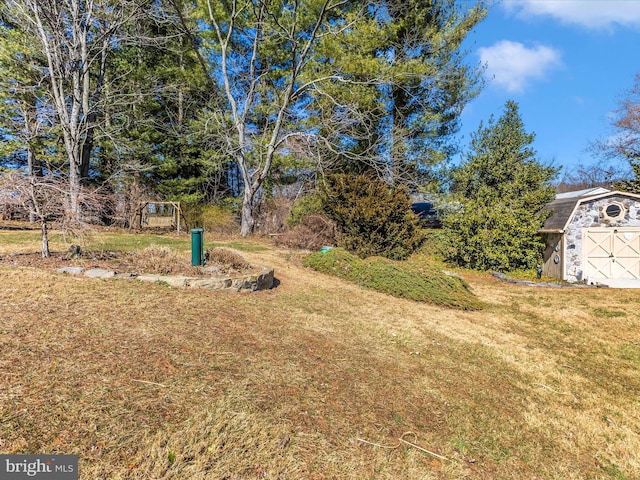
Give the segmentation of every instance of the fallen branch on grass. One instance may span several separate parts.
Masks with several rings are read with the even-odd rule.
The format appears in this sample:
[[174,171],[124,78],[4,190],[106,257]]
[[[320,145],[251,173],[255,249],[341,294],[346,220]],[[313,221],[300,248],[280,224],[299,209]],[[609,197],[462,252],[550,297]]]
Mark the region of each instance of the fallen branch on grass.
[[0,424],[2,424],[10,422],[19,417],[26,412],[21,412],[17,414],[12,416],[5,419],[0,419]]
[[387,446],[374,443],[370,442],[360,438],[356,438],[357,441],[381,448],[390,449],[395,449],[399,447],[401,445],[400,444],[393,446]]
[[535,385],[537,385],[546,389],[552,392],[553,393],[561,395],[568,395],[571,393],[569,392],[559,392],[548,386],[544,384],[540,383],[536,383]]
[[433,452],[413,443],[404,440],[404,437],[408,435],[414,435],[412,436],[417,437],[416,433],[411,432],[406,432],[398,439],[399,443],[394,446],[387,446],[374,443],[365,440],[360,438],[356,438],[358,441],[374,446],[387,449],[395,449],[400,447],[403,443],[442,460],[449,461],[449,459],[445,457]]
[[159,383],[149,381],[134,379],[132,379],[132,381],[142,383],[159,386],[162,387],[167,388],[167,385],[166,385]]

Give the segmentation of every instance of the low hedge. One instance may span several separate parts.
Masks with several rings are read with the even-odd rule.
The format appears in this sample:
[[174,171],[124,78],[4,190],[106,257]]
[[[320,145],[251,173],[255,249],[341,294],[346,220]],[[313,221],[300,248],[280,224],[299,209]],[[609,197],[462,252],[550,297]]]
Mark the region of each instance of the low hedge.
[[463,279],[445,274],[438,268],[425,262],[417,263],[409,261],[398,262],[379,257],[370,257],[366,259],[362,259],[340,248],[330,249],[327,253],[317,252],[309,256],[305,261],[305,265],[318,271],[340,277],[366,288],[389,294],[396,297],[452,308],[467,310],[476,310],[481,308],[480,302]]

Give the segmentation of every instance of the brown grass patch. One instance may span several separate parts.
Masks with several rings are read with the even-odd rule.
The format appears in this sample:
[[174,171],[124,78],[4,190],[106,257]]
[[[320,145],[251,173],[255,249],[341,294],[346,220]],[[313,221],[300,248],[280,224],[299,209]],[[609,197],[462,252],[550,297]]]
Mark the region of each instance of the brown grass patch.
[[205,255],[206,263],[221,265],[224,268],[228,269],[241,270],[249,268],[250,266],[249,262],[240,254],[227,248],[220,247],[218,248],[214,248],[206,251]]
[[133,256],[133,263],[138,271],[163,275],[175,273],[181,264],[187,264],[185,256],[179,254],[174,250],[165,246],[152,245],[145,248]]
[[40,253],[26,252],[0,255],[0,264],[13,267],[28,267],[55,270],[63,267],[76,266],[87,269],[100,268],[122,273],[199,276],[210,276],[214,274],[230,274],[247,273],[251,271],[253,267],[241,254],[230,249],[221,247],[208,250],[205,255],[206,261],[205,268],[191,265],[190,253],[165,246],[153,244],[138,251],[82,251],[81,255],[72,255],[67,252],[52,252],[51,256],[43,259]]
[[299,224],[294,226],[275,238],[276,244],[284,247],[311,250],[318,250],[323,246],[331,246],[336,244],[336,228],[335,223],[324,214],[315,213],[304,216]]
[[[131,282],[76,279],[38,270],[0,267],[0,449],[5,453],[78,453],[82,479],[186,478],[299,479],[399,479],[529,478],[546,479],[631,479],[640,477],[640,410],[636,401],[640,385],[640,339],[637,312],[640,300],[634,291],[533,288],[509,285],[479,273],[465,276],[487,308],[478,312],[455,311],[390,297],[301,267],[295,255],[272,250],[247,254],[248,261],[273,265],[282,284],[273,290],[244,295],[177,289]],[[402,437],[449,460],[442,460],[397,440]]]

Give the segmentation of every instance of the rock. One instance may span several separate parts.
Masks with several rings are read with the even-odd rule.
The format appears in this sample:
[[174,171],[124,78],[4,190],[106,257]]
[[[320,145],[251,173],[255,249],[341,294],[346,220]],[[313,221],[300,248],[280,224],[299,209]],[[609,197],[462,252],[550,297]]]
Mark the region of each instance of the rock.
[[78,245],[70,245],[67,252],[67,256],[70,258],[77,258],[81,256],[82,256],[82,250],[80,246]]
[[162,277],[159,275],[150,275],[144,274],[142,275],[138,275],[136,278],[137,280],[146,282],[153,283],[157,281],[161,281]]
[[57,269],[58,274],[59,273],[75,275],[78,275],[83,273],[85,269],[82,267],[64,267]]
[[211,278],[189,279],[186,285],[192,288],[203,288],[215,290],[226,289],[231,287],[232,283],[231,278],[226,278],[222,277],[216,278],[215,276]]
[[243,278],[237,278],[233,279],[232,283],[232,287],[238,291],[252,291],[256,290],[256,283],[251,281],[249,277],[245,277]]
[[188,277],[180,276],[168,276],[164,277],[161,277],[161,281],[163,281],[173,287],[184,287],[186,286],[189,279]]
[[262,273],[258,276],[257,281],[257,290],[270,289],[274,286],[274,268],[265,268]]
[[103,279],[112,278],[115,276],[116,272],[98,268],[94,269],[91,269],[84,272],[85,276],[87,276],[93,278],[98,278]]
[[114,277],[114,278],[118,279],[131,280],[135,279],[139,276],[137,274],[131,273],[116,273]]
[[180,287],[201,288],[213,290],[231,290],[249,292],[273,288],[274,283],[274,269],[270,267],[263,267],[245,275],[216,275],[212,271],[210,277],[193,277],[170,275],[146,274],[139,275],[130,273],[118,273],[114,271],[98,268],[86,270],[81,267],[65,267],[57,270],[61,273],[77,275],[84,273],[86,277],[104,279],[110,278],[123,279],[136,279],[144,282],[165,284],[174,287]]
[[157,282],[160,283],[165,283],[170,286],[175,287],[183,287],[187,286],[187,281],[190,280],[189,277],[179,276],[148,275],[140,275],[135,278],[138,280],[153,283]]

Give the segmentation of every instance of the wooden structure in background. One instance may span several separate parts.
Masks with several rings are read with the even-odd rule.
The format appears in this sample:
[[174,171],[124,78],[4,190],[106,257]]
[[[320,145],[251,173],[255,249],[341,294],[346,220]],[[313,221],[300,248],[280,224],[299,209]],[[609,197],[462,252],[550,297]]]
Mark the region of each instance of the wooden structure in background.
[[179,202],[150,201],[141,202],[135,212],[133,220],[130,224],[132,227],[141,229],[148,228],[161,228],[176,229],[179,234],[181,230],[180,220],[181,218],[181,210]]
[[606,285],[608,280],[629,280],[640,281],[640,195],[626,192],[614,191],[598,187],[574,192],[565,192],[557,195],[555,200],[546,205],[544,209],[552,212],[539,232],[546,243],[543,259],[543,274],[554,277],[573,282],[602,283]]

